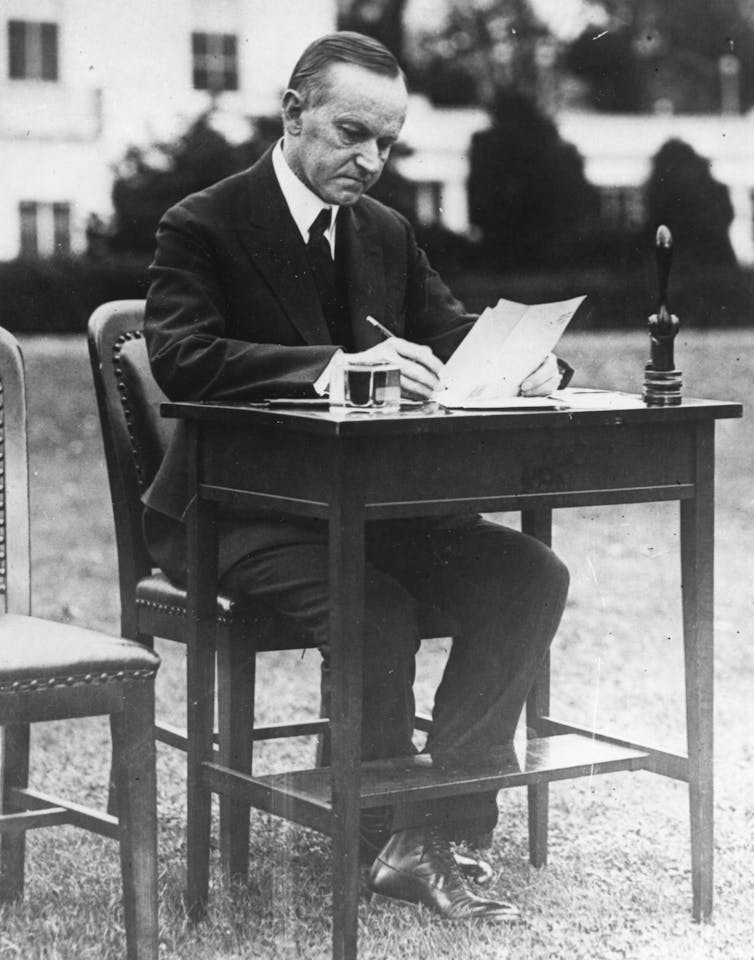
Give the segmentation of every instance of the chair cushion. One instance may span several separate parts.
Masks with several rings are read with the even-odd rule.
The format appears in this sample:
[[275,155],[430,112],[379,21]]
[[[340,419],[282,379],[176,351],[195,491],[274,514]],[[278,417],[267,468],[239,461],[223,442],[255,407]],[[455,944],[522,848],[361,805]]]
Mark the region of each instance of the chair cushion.
[[[296,622],[276,613],[262,601],[237,602],[227,595],[218,594],[216,613],[218,623],[236,627],[246,634],[250,645],[256,652],[310,648],[316,646],[314,639],[304,634]],[[186,619],[187,607],[187,591],[172,584],[163,574],[158,572],[139,580],[136,590],[136,605],[145,618],[140,621],[140,629],[176,640],[186,640],[175,631],[174,618]],[[164,628],[169,632],[161,633]]]
[[[162,609],[167,613],[174,615],[186,615],[187,594],[185,589],[175,585],[161,572],[156,572],[150,576],[142,578],[137,584],[136,593],[136,599],[137,605],[147,605]],[[217,601],[217,615],[219,620],[225,620],[241,612],[241,607],[228,596],[223,594],[218,594]],[[258,609],[255,605],[254,610]]]
[[49,687],[66,684],[101,682],[154,677],[160,662],[158,655],[142,644],[83,628],[27,616],[7,614],[0,616],[0,692],[30,689],[44,685]]

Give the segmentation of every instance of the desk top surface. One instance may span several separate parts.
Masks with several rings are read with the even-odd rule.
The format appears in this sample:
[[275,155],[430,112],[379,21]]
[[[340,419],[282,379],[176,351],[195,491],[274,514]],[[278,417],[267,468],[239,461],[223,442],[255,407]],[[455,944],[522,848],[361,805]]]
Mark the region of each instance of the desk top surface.
[[164,417],[222,425],[234,425],[251,429],[271,427],[303,433],[345,437],[498,430],[567,428],[572,425],[589,426],[700,421],[742,417],[742,405],[736,402],[684,398],[681,405],[666,407],[647,407],[634,395],[612,395],[609,404],[587,408],[492,410],[446,410],[432,403],[419,407],[411,407],[394,414],[330,411],[327,407],[295,406],[278,407],[261,404],[218,402],[165,402],[160,407]]

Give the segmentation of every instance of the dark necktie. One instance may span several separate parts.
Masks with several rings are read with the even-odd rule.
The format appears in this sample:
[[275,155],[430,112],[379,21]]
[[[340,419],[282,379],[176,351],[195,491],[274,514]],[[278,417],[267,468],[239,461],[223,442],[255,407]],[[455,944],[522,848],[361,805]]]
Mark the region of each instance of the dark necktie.
[[338,336],[339,320],[339,308],[336,281],[335,265],[330,246],[325,234],[331,223],[331,209],[323,208],[310,227],[307,248],[313,275],[326,321],[334,342],[341,342]]

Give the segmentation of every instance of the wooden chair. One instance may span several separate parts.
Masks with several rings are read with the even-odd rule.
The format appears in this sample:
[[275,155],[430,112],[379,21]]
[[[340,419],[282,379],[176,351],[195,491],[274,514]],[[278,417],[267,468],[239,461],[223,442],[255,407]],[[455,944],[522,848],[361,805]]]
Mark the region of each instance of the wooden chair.
[[[98,403],[114,517],[119,572],[122,635],[151,646],[155,636],[186,644],[187,595],[152,566],[143,535],[141,494],[147,489],[160,463],[173,424],[160,418],[159,404],[166,398],[152,377],[143,334],[144,301],[134,300],[105,303],[92,314],[88,330],[89,350]],[[310,647],[312,643],[294,632],[289,624],[262,605],[240,605],[227,595],[217,595],[217,729],[215,736],[221,762],[241,771],[251,772],[254,740],[327,733],[326,719],[254,727],[254,696],[256,653]],[[247,877],[249,852],[249,804],[222,797],[220,803],[220,851],[226,877]],[[155,735],[161,741],[186,751],[188,744],[186,731],[158,722]]]
[[[14,338],[0,327],[0,529],[2,548],[0,563],[0,709],[2,764],[0,768],[0,900],[20,899],[24,887],[25,834],[28,829],[69,823],[120,841],[127,951],[129,960],[156,960],[158,954],[155,751],[154,746],[154,679],[160,659],[142,644],[30,616],[30,574],[28,473],[24,369],[20,351]],[[109,715],[112,729],[118,802],[118,818],[28,788],[31,723],[94,715]]]

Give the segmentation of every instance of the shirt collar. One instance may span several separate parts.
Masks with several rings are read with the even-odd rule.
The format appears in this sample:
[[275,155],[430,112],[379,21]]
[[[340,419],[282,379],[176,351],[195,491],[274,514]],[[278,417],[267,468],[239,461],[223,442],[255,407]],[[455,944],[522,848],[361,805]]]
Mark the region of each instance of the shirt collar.
[[334,257],[336,223],[339,206],[326,203],[304,184],[289,167],[283,152],[281,138],[275,146],[272,155],[273,168],[285,201],[305,243],[309,240],[309,230],[314,220],[323,208],[329,208],[332,212],[330,226],[325,232]]

